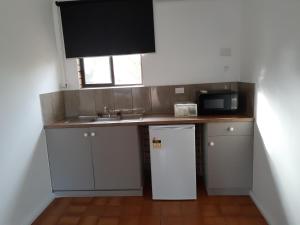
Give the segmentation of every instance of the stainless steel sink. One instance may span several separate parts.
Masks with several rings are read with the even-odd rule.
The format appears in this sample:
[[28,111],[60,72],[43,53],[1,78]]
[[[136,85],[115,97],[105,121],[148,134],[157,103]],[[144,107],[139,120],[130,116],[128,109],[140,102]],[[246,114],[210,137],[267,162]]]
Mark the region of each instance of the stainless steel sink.
[[95,116],[77,116],[79,117],[69,119],[65,122],[68,123],[87,123],[92,122],[96,119],[94,118],[98,118]]
[[103,122],[122,121],[142,120],[143,116],[142,114],[124,114],[120,115],[113,115],[95,116],[79,116],[76,118],[69,119],[66,123],[86,123],[99,122]]
[[143,119],[143,114],[136,113],[133,113],[129,114],[122,114],[121,116],[121,120],[139,120]]
[[116,121],[120,121],[121,119],[121,117],[117,116],[115,117],[98,117],[93,120],[93,122],[105,122]]

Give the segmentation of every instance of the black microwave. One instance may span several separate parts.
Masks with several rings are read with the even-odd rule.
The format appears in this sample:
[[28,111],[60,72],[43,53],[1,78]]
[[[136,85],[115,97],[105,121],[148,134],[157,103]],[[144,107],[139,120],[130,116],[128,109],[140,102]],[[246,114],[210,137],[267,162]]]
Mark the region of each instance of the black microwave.
[[217,115],[224,114],[235,114],[239,113],[241,109],[240,105],[240,97],[238,92],[216,92],[212,93],[200,93],[198,99],[198,114],[200,115],[219,114]]

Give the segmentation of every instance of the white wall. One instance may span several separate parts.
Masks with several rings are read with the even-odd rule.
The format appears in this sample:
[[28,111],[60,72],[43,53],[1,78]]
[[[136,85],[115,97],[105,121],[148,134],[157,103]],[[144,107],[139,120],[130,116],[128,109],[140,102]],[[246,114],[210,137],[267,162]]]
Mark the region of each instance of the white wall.
[[[240,79],[240,33],[241,7],[240,0],[184,0],[180,1],[163,1],[155,3],[155,21],[156,43],[156,54],[145,55],[143,59],[143,70],[144,84],[149,85],[203,83],[208,82],[237,81]],[[232,52],[232,57],[220,57],[220,48],[231,48]],[[228,71],[224,73],[224,66],[230,66]]]
[[[145,54],[142,61],[143,67],[143,80],[145,86],[156,85],[186,84],[212,82],[240,81],[240,55],[241,15],[241,0],[170,0],[166,1],[160,0],[156,0],[154,4],[155,27],[156,39],[156,54]],[[76,70],[76,62],[73,60],[67,60],[67,80],[70,89],[77,89],[79,88]],[[220,48],[231,48],[233,56],[229,57],[220,56]],[[228,70],[224,71],[224,66],[229,66]]]
[[251,81],[257,83],[256,111],[257,125],[255,132],[254,155],[254,175],[253,196],[267,217],[271,225],[296,225],[300,224],[299,210],[300,206],[300,153],[299,149],[300,127],[300,99],[300,25],[300,0],[244,0],[244,26],[242,72],[242,81]]
[[47,0],[30,0],[24,1],[11,0],[0,2],[0,105],[0,183],[0,191],[1,195],[0,208],[0,225],[28,225],[44,208],[52,198],[45,139],[43,132],[39,95],[41,93],[53,91],[58,89],[59,77],[57,62],[57,53],[54,34],[51,1]]

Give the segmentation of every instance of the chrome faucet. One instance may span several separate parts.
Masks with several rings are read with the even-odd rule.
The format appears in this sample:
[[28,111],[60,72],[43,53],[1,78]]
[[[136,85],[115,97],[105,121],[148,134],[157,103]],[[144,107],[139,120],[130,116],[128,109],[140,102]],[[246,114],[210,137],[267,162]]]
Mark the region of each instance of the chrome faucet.
[[107,115],[109,119],[111,116],[110,111],[108,107],[106,106],[104,106],[104,111],[103,109],[104,115]]
[[104,106],[104,109],[103,111],[106,115],[108,110],[107,106]]

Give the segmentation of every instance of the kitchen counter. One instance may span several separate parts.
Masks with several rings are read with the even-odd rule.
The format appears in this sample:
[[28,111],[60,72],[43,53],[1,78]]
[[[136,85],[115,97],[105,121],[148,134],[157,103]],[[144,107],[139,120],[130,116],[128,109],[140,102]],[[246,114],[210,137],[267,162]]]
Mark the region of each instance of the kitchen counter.
[[201,124],[215,122],[250,122],[254,121],[254,118],[245,116],[238,115],[222,116],[202,116],[186,118],[176,118],[172,115],[151,115],[145,116],[140,119],[128,119],[113,121],[101,121],[97,122],[74,120],[68,120],[68,119],[61,121],[48,124],[44,126],[45,129],[64,128],[87,128],[92,127],[111,126],[134,125],[157,125],[192,124]]

